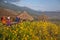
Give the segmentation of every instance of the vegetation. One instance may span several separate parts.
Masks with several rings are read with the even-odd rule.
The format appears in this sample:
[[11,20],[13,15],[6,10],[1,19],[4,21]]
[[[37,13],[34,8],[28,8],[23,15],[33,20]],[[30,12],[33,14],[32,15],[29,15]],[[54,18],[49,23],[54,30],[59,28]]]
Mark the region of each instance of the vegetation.
[[39,20],[44,21],[48,21],[48,17],[49,18],[47,15],[43,14],[39,16],[38,19]]
[[22,22],[15,25],[15,24],[11,26],[7,26],[2,24],[1,22],[0,25],[0,40],[60,40],[60,26],[57,26],[57,25],[50,22],[46,22],[45,20],[45,22],[41,21],[36,21],[32,22],[26,21],[24,22]]

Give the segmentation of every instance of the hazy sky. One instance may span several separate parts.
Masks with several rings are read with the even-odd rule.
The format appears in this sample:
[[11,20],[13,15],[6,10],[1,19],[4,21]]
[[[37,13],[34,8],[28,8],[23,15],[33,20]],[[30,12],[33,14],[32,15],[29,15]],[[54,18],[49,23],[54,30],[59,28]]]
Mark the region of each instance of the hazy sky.
[[38,10],[43,11],[60,11],[60,0],[22,0],[18,2],[10,2],[12,3],[19,6],[28,7],[32,9],[36,10],[40,11]]

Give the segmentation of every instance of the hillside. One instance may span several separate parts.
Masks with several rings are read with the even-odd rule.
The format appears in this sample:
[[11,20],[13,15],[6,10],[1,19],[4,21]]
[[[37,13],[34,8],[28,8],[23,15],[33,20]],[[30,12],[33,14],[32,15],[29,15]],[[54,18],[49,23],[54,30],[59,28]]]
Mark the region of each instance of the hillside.
[[25,7],[17,6],[13,4],[9,3],[3,3],[5,2],[1,3],[0,2],[0,7],[1,7],[13,10],[17,12],[18,12],[22,11],[20,12],[27,11],[29,13],[35,15],[33,14],[37,15],[40,14],[40,11],[38,11]]
[[[43,11],[38,11],[25,7],[16,6],[16,5],[10,3],[6,3],[2,2],[4,3],[0,3],[0,7],[5,8],[10,10],[10,13],[12,9],[12,11],[14,11],[18,12],[16,14],[20,12],[26,11],[27,12],[33,16],[36,17],[37,15],[37,17],[43,13],[44,14],[50,17],[50,19],[54,19],[52,18],[56,19],[60,19],[59,16],[60,18],[60,12],[53,11],[55,12],[50,11],[46,12],[48,11],[42,12]],[[14,13],[13,15],[15,15]],[[13,13],[11,13],[11,14],[12,14]]]
[[9,9],[3,8],[0,7],[0,17],[3,16],[16,16],[18,14],[14,11]]

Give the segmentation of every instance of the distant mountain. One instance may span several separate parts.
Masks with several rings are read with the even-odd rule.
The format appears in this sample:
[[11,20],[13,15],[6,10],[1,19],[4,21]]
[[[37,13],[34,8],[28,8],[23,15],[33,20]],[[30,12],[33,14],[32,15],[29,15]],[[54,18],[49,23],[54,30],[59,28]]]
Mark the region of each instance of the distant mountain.
[[32,9],[25,7],[20,7],[10,3],[6,3],[2,2],[4,3],[0,3],[0,7],[7,8],[18,12],[21,11],[21,12],[26,11],[31,14],[37,14],[35,15],[40,14],[40,11],[36,11]]
[[60,12],[52,11],[54,12],[43,12],[50,17],[52,19],[60,19]]
[[34,16],[34,17],[38,16],[37,17],[42,14],[45,14],[51,18],[53,18],[60,19],[60,12],[53,11],[55,12],[51,11],[44,11],[46,12],[38,11],[25,7],[22,7],[14,5],[15,4],[1,2],[0,5],[0,7],[12,10],[18,13],[21,12],[25,11]]
[[3,16],[16,16],[18,14],[14,11],[9,9],[3,8],[0,7],[0,17]]

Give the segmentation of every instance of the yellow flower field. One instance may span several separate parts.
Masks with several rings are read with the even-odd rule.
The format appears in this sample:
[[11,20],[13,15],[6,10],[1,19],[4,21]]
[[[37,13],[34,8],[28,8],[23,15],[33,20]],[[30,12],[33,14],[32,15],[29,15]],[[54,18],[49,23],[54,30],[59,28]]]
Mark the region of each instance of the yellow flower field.
[[57,26],[57,25],[50,22],[46,22],[38,21],[31,22],[25,21],[27,22],[22,22],[18,24],[15,24],[9,27],[10,26],[2,25],[4,24],[0,23],[0,40],[60,40],[60,26]]

